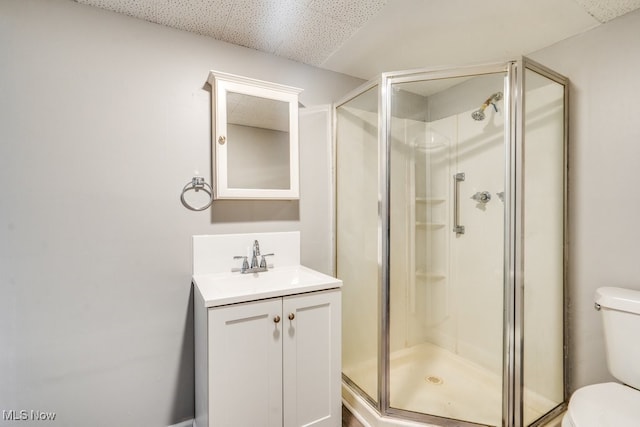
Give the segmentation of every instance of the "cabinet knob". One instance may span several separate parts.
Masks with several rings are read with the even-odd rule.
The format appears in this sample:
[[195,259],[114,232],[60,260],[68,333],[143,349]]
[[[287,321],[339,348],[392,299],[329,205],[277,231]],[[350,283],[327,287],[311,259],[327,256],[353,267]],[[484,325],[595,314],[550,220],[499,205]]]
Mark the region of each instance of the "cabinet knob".
[[275,323],[279,323],[281,319],[279,315],[276,315],[273,320],[274,322]]
[[226,137],[222,135],[220,137],[219,135],[218,142],[220,145],[224,145],[226,141]]
[[288,316],[289,321],[290,320],[293,320],[295,318],[295,314],[294,313],[290,313]]

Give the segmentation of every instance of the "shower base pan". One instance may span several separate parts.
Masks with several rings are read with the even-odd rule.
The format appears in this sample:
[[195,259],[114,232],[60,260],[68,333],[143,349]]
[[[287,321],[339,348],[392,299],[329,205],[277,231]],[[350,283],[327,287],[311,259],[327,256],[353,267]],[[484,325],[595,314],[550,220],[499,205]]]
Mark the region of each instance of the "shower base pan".
[[[391,392],[390,403],[391,407],[415,412],[495,426],[502,426],[502,377],[451,352],[438,346],[426,343],[392,353],[391,358],[390,383]],[[424,423],[414,423],[387,417],[381,418],[373,408],[347,385],[343,383],[343,402],[363,422],[371,427],[420,426],[425,427]],[[377,369],[375,360],[349,369],[345,367],[344,372],[352,381],[365,391],[377,391]],[[554,402],[532,392],[525,390],[525,424],[529,424],[556,406]]]

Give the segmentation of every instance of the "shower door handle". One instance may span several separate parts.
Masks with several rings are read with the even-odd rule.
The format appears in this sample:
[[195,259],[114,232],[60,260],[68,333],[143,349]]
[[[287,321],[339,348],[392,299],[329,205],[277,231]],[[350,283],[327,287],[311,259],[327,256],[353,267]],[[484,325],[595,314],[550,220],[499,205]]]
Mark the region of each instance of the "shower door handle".
[[459,224],[459,183],[465,180],[465,173],[457,173],[453,175],[453,230],[457,235],[465,233],[465,227]]

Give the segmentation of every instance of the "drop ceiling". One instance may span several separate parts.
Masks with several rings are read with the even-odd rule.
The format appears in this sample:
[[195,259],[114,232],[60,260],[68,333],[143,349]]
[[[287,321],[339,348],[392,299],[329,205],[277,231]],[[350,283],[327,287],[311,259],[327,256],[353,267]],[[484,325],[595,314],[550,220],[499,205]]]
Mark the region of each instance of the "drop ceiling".
[[530,53],[600,25],[640,7],[640,0],[74,0],[82,3],[128,15],[147,21],[199,34],[322,68],[366,79],[386,71],[453,65],[461,65],[506,60]]

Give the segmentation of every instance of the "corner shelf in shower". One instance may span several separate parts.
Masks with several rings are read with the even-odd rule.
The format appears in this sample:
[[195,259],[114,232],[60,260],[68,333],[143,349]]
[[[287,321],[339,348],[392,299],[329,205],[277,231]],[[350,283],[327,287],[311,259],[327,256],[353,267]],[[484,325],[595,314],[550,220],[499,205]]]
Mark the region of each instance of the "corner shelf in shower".
[[450,166],[449,153],[451,146],[451,139],[432,129],[429,121],[404,121],[405,129],[404,135],[405,143],[413,149],[406,152],[406,191],[404,200],[407,209],[406,216],[398,220],[407,227],[406,231],[408,250],[407,256],[408,260],[407,303],[408,312],[414,316],[413,320],[421,324],[425,322],[433,325],[431,305],[439,307],[446,307],[446,296],[449,280],[446,256],[448,252],[449,200]]

